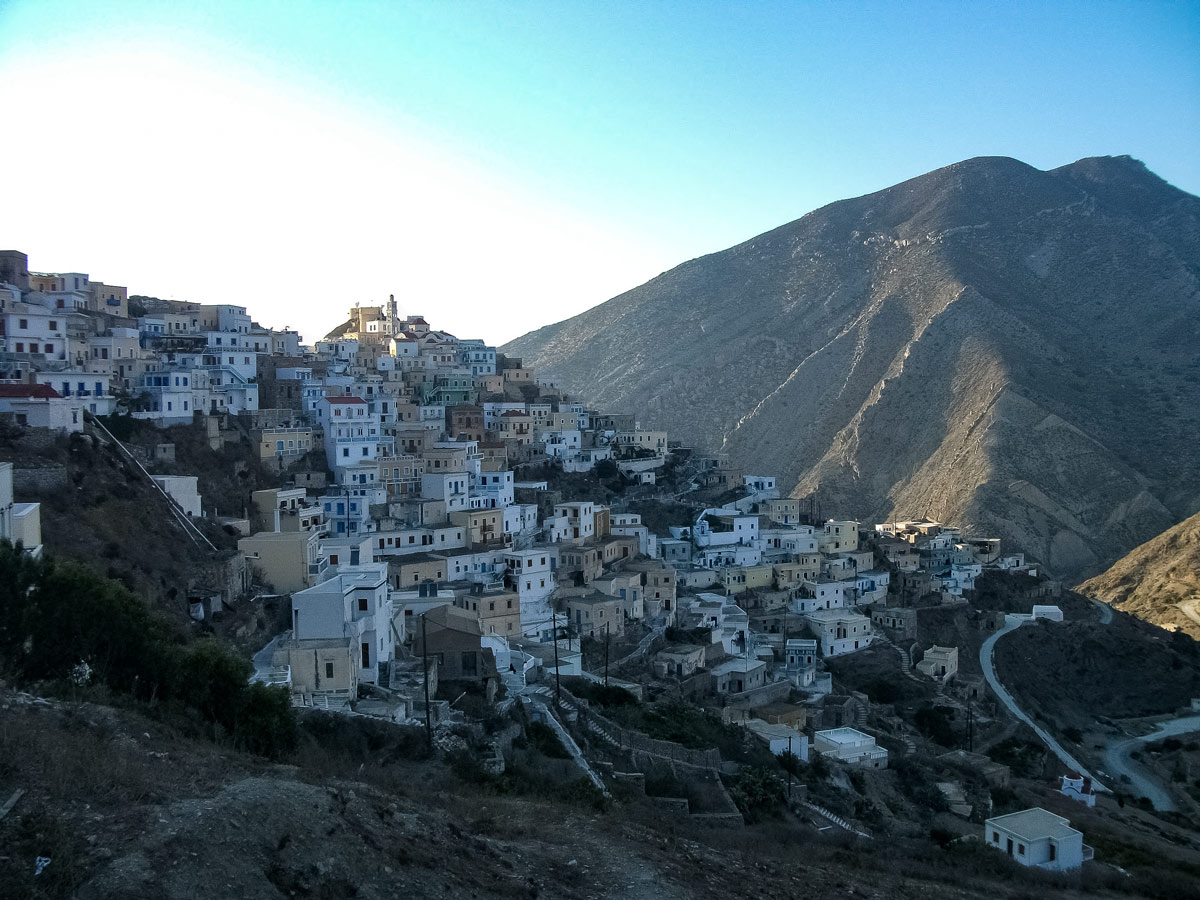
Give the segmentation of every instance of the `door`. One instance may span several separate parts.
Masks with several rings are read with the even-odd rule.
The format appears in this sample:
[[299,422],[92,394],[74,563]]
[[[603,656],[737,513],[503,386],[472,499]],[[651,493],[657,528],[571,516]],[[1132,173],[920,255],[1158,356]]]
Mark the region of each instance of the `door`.
[[1007,842],[1006,851],[1008,855],[1013,856],[1013,840],[1008,837]]

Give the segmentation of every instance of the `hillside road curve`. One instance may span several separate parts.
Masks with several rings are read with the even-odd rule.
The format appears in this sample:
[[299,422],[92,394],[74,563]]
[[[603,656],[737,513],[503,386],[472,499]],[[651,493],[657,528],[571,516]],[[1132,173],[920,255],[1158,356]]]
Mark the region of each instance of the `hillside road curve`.
[[1159,783],[1147,775],[1145,771],[1130,758],[1130,754],[1139,747],[1162,738],[1200,731],[1200,714],[1171,720],[1160,724],[1157,729],[1149,734],[1131,738],[1111,744],[1105,751],[1105,762],[1109,775],[1115,778],[1128,777],[1133,794],[1147,797],[1156,811],[1174,811],[1175,805],[1168,791]]
[[980,664],[985,678],[993,691],[1003,704],[1015,717],[1029,726],[1065,766],[1089,778],[1098,790],[1108,790],[1093,773],[1088,770],[1059,743],[1056,739],[1021,710],[1012,696],[1000,682],[995,672],[993,658],[994,648],[998,639],[1031,621],[1030,617],[1009,614],[1006,618],[1006,625],[994,633],[984,642],[980,650]]

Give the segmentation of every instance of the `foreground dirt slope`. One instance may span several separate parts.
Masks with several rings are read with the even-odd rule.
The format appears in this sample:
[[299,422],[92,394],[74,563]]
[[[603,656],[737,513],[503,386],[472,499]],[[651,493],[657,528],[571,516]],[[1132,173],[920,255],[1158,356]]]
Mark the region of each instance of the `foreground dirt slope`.
[[[27,791],[0,827],[0,897],[183,900],[202,897],[277,898],[598,898],[727,900],[732,897],[990,898],[1023,897],[1045,885],[1006,883],[1011,865],[997,855],[966,848],[970,865],[930,846],[911,854],[884,841],[866,845],[797,832],[780,822],[733,831],[704,829],[661,816],[653,808],[619,803],[607,809],[489,794],[459,781],[438,761],[399,763],[391,790],[320,770],[311,765],[270,765],[194,740],[134,713],[60,701],[45,703],[0,690],[0,792]],[[1055,883],[1056,896],[1085,896],[1071,884]],[[37,856],[51,860],[39,876],[32,875]]]
[[1200,199],[1177,190],[1129,158],[1087,159],[1046,173],[1006,158],[979,158],[956,164],[870,195],[836,203],[728,250],[690,261],[590,311],[514,340],[503,349],[601,409],[631,411],[648,427],[667,427],[673,437],[712,450],[723,449],[749,471],[774,474],[799,497],[814,493],[836,514],[883,522],[890,516],[928,515],[997,535],[1070,581],[1101,570],[1124,553],[1195,510],[1200,496],[1200,281]]
[[1105,572],[1086,581],[1078,587],[1081,592],[1154,624],[1174,630],[1181,630],[1200,640],[1200,513],[1197,513],[1130,552]]

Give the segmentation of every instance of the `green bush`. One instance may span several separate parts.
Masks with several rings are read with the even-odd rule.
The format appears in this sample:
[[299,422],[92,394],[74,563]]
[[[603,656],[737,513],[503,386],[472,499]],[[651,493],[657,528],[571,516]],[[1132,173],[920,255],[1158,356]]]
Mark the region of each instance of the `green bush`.
[[93,678],[114,691],[189,709],[233,738],[236,746],[274,757],[295,745],[295,720],[286,692],[248,685],[251,664],[207,638],[187,647],[124,585],[76,564],[60,564],[50,560],[33,560],[6,541],[0,543],[0,655],[19,678],[30,680],[65,680],[71,667],[84,660],[91,667]]
[[778,815],[785,801],[785,786],[777,771],[761,766],[741,766],[737,776],[729,790],[730,796],[746,820],[751,823],[759,821],[764,818]]
[[245,688],[234,722],[234,744],[243,750],[276,760],[296,747],[295,716],[287,690],[280,687],[272,687],[259,683],[254,683]]
[[879,678],[866,685],[865,691],[872,702],[882,704],[892,704],[903,698],[903,692],[898,684],[891,680]]
[[531,747],[549,758],[563,759],[570,758],[569,754],[562,744],[557,735],[551,727],[541,722],[533,721],[526,728],[526,736]]
[[957,745],[958,739],[950,720],[951,713],[947,708],[926,705],[915,711],[914,722],[919,730],[925,735],[940,745],[947,747],[953,747]]

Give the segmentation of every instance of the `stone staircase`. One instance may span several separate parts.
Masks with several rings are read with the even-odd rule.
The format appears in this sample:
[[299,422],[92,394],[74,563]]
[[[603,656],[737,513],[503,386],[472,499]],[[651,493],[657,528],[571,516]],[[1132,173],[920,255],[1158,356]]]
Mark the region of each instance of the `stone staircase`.
[[867,725],[868,712],[867,705],[855,697],[853,703],[853,727],[860,730]]
[[825,808],[809,801],[802,801],[802,805],[806,808],[816,813],[836,826],[851,833],[864,838],[871,839],[871,835],[854,827],[852,824]]
[[911,658],[910,652],[906,649],[898,645],[892,644],[893,648],[900,657],[900,665],[901,673],[906,677],[918,683],[924,683],[922,679],[914,673]]

